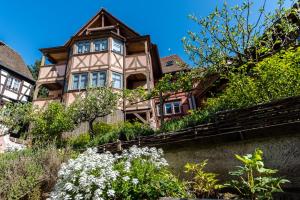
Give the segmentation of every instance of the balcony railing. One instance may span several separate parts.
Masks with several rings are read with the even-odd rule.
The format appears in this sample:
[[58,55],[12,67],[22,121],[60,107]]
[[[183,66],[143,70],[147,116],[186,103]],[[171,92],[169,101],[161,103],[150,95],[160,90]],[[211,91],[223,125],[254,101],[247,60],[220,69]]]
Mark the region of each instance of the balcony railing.
[[38,78],[38,82],[54,82],[58,80],[62,80],[64,78],[66,66],[67,65],[63,64],[61,65],[50,65],[42,66],[40,69],[39,75]]
[[149,100],[143,101],[138,101],[138,100],[135,102],[130,102],[126,101],[125,105],[126,109],[126,111],[138,110],[147,109],[151,108],[151,104]]
[[141,68],[149,66],[149,62],[148,55],[146,54],[139,54],[137,55],[132,55],[126,56],[125,61],[126,65],[125,63],[125,69],[127,70]]

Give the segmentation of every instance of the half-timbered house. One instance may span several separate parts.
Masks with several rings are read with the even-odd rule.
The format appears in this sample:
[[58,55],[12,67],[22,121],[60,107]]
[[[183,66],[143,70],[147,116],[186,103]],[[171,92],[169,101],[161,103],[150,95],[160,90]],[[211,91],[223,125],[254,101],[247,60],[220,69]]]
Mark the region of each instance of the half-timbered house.
[[[87,87],[110,86],[117,91],[121,91],[125,88],[130,89],[134,89],[138,87],[143,87],[149,91],[153,88],[156,81],[160,78],[162,73],[160,63],[158,52],[156,45],[152,43],[149,35],[141,35],[103,9],[98,13],[62,46],[41,49],[43,57],[34,95],[34,104],[42,107],[53,101],[60,101],[68,106],[74,101],[77,95],[82,95],[85,91]],[[137,119],[145,123],[151,123],[155,126],[155,120],[156,116],[154,100],[149,100],[133,104],[124,101],[118,111],[104,119],[108,122],[115,122],[119,121]],[[47,97],[39,98],[39,89],[43,87],[47,88],[49,92]]]
[[25,64],[21,56],[12,49],[2,42],[0,42],[0,98],[1,104],[8,102],[27,102],[30,98],[35,82],[30,71]]

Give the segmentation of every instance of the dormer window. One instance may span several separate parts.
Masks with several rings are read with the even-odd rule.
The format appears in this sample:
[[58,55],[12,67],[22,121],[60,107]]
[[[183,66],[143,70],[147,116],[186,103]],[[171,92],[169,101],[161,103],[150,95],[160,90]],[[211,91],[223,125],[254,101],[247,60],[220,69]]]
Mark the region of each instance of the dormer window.
[[94,41],[94,51],[96,52],[107,51],[108,47],[108,40],[106,39],[100,39],[102,40],[98,40]]
[[115,53],[123,54],[123,50],[124,46],[123,42],[119,41],[120,40],[113,39],[112,46],[112,51],[117,52]]
[[78,42],[77,45],[77,53],[80,54],[86,53],[90,52],[90,42],[86,41],[82,42]]
[[166,67],[174,65],[174,61],[172,60],[168,61],[167,61],[165,65]]

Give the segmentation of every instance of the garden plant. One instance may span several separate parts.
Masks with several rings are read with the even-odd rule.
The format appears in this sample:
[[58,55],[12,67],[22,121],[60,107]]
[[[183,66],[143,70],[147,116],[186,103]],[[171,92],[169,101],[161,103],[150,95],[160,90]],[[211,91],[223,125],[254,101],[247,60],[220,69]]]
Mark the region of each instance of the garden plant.
[[144,199],[155,200],[161,197],[184,197],[188,196],[184,184],[177,179],[169,170],[167,161],[163,157],[163,151],[155,148],[138,148],[134,146],[128,150],[124,150],[121,154],[112,154],[108,152],[100,154],[97,153],[95,149],[89,149],[75,159],[71,160],[67,163],[63,164],[58,174],[58,181],[51,195],[50,199],[56,200],[63,199],[112,199],[137,200]]
[[242,162],[243,166],[238,166],[237,169],[229,173],[233,178],[230,182],[225,185],[231,187],[237,190],[240,196],[244,198],[253,200],[260,199],[273,199],[273,194],[277,192],[283,192],[281,185],[289,182],[288,180],[275,176],[278,170],[265,168],[263,160],[263,152],[259,149],[255,149],[254,153],[243,156],[236,155],[237,159]]

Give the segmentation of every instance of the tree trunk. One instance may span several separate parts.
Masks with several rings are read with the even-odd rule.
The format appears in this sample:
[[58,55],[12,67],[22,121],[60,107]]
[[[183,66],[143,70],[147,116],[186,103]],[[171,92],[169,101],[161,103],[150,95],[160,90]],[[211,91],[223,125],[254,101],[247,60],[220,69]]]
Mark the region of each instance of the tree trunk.
[[95,133],[94,132],[93,122],[94,122],[96,118],[93,119],[88,122],[89,127],[89,131],[91,138],[94,138]]
[[164,122],[164,114],[163,107],[164,101],[162,92],[160,90],[159,94],[160,104],[159,108],[160,110],[160,127],[163,128]]

